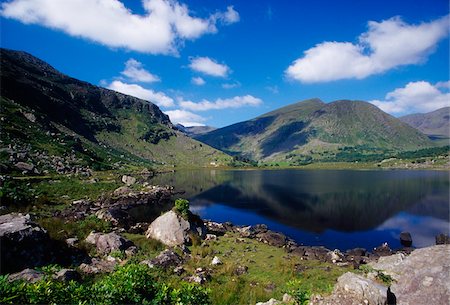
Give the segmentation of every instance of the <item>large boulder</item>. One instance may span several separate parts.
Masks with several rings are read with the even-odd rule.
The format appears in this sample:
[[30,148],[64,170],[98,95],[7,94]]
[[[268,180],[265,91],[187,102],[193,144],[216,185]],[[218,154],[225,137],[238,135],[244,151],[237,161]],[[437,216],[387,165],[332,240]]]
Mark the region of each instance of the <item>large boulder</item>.
[[104,255],[109,254],[114,251],[124,251],[135,245],[132,242],[113,232],[105,234],[101,233],[97,233],[91,232],[86,239],[85,242],[95,245],[98,253]]
[[173,211],[169,211],[155,219],[150,225],[146,233],[146,237],[158,240],[168,246],[176,246],[186,244],[191,242],[192,237],[196,236],[202,239],[206,236],[206,228],[201,220],[194,216],[187,220]]
[[347,272],[338,278],[338,281],[332,294],[312,304],[326,305],[330,304],[349,305],[358,305],[362,304],[375,305],[385,305],[387,292],[387,288],[384,286],[362,276],[349,272]]
[[415,250],[411,255],[405,258],[398,256],[390,262],[384,260],[380,262],[371,264],[374,269],[378,269],[393,277],[394,281],[391,287],[391,291],[395,296],[398,304],[404,305],[421,304],[449,304],[450,298],[450,245],[439,245]]
[[49,259],[50,238],[46,231],[37,224],[31,220],[30,214],[25,215],[13,213],[0,216],[0,229],[1,273],[13,272],[27,268],[42,265]]

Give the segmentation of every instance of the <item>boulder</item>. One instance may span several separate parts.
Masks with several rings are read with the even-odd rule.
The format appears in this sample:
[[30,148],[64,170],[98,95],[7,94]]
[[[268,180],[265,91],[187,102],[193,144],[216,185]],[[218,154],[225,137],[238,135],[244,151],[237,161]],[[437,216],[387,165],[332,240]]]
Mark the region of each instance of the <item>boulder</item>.
[[407,247],[411,247],[412,245],[412,238],[410,233],[408,232],[401,232],[400,235],[400,242],[402,246]]
[[338,249],[334,249],[336,250],[330,251],[326,254],[327,261],[328,261],[335,264],[335,263],[342,262],[344,258],[344,256]]
[[25,215],[13,213],[0,216],[0,245],[1,269],[3,273],[8,273],[18,271],[28,267],[33,267],[45,264],[51,257],[50,250],[51,246],[49,236],[46,231],[37,224],[32,221],[30,215]]
[[132,191],[132,189],[127,186],[122,186],[120,187],[115,190],[114,189],[113,195],[118,196],[122,196],[130,194]]
[[128,186],[130,186],[136,183],[136,178],[135,178],[131,176],[123,175],[121,179],[123,183],[127,185]]
[[400,261],[394,259],[390,265],[387,261],[378,262],[378,264],[372,264],[373,268],[378,268],[382,269],[384,273],[391,275],[395,280],[391,287],[391,291],[395,296],[398,303],[403,305],[422,304],[448,304],[450,299],[450,245],[437,245],[434,246],[415,250],[412,254]]
[[387,243],[383,243],[383,244],[375,248],[374,247],[373,254],[380,256],[388,256],[393,254],[392,250],[391,249]]
[[85,241],[88,243],[95,244],[97,250],[99,254],[106,255],[114,251],[124,251],[135,245],[132,242],[113,232],[105,234],[101,233],[97,233],[91,232],[88,236]]
[[255,304],[257,305],[278,305],[283,303],[273,298],[272,297],[269,301],[265,302],[259,302]]
[[185,244],[191,242],[191,236],[196,236],[202,239],[206,236],[206,228],[201,220],[187,220],[182,217],[173,211],[169,211],[156,219],[151,223],[146,233],[146,237],[158,240],[168,246],[176,246]]
[[21,162],[17,162],[15,165],[15,167],[22,171],[30,172],[33,171],[34,167],[34,165],[29,163]]
[[171,267],[178,266],[183,263],[183,259],[175,252],[169,249],[165,249],[167,250],[162,251],[158,256],[151,260],[145,260],[141,262],[141,264],[145,264],[152,268],[156,266],[158,267],[165,268]]
[[339,277],[332,294],[313,303],[323,305],[329,304],[350,305],[358,305],[362,304],[375,305],[385,305],[387,292],[387,288],[384,286],[362,276],[349,272],[348,272]]
[[89,274],[108,273],[113,271],[118,263],[118,260],[109,258],[107,259],[101,259],[93,258],[91,262],[92,263],[86,264],[88,263],[83,263],[79,266],[79,270],[84,273]]
[[44,278],[44,274],[43,272],[32,269],[26,268],[28,269],[25,269],[20,272],[9,275],[8,280],[10,281],[23,280],[29,282],[34,283]]
[[257,239],[262,242],[266,243],[272,246],[281,247],[285,245],[287,240],[286,236],[284,234],[270,231],[260,233],[256,235]]

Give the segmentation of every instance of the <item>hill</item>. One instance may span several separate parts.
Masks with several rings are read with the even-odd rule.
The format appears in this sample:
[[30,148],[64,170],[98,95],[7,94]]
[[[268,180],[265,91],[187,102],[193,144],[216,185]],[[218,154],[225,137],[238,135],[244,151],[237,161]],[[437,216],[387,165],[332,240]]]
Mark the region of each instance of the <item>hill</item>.
[[307,162],[312,158],[316,160],[329,160],[344,159],[348,155],[369,155],[419,149],[432,145],[428,138],[420,132],[369,103],[361,101],[340,100],[327,104],[318,99],[309,99],[262,115],[254,119],[225,127],[197,137],[197,139],[211,146],[231,154],[238,154],[254,160],[273,161],[286,161],[291,164]]
[[70,172],[85,169],[105,169],[118,168],[128,165],[163,166],[208,166],[212,163],[221,164],[231,161],[230,157],[208,146],[191,139],[174,128],[168,117],[153,103],[89,84],[62,74],[45,62],[25,52],[1,49],[1,128],[1,171],[26,170],[20,161],[36,167],[35,171],[47,171]]
[[435,140],[439,140],[447,145],[449,144],[450,132],[450,107],[446,107],[427,113],[410,114],[399,118],[399,119],[422,132],[427,135],[430,139]]

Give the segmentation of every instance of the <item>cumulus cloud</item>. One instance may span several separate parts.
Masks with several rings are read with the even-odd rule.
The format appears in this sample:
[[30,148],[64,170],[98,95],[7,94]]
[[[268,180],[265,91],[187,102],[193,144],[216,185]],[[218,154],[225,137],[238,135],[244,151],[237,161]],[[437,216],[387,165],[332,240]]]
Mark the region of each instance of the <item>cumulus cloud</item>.
[[186,127],[195,126],[204,126],[203,122],[207,120],[201,116],[185,110],[176,109],[176,110],[165,111],[164,113],[168,115],[172,123],[176,124],[178,123]]
[[124,83],[120,81],[116,80],[111,83],[107,88],[116,91],[142,99],[153,103],[159,106],[166,107],[170,107],[174,106],[174,100],[162,92],[156,92],[150,89],[144,88],[136,84],[132,84]]
[[134,14],[120,0],[98,0],[94,1],[80,0],[66,0],[62,1],[48,0],[13,0],[1,4],[1,13],[3,17],[15,19],[27,24],[37,24],[50,28],[60,30],[72,36],[84,38],[110,47],[119,48],[154,54],[176,54],[181,41],[188,39],[193,40],[207,33],[213,33],[217,31],[216,22],[226,25],[239,21],[239,15],[232,7],[228,7],[226,11],[213,14],[206,18],[193,17],[187,5],[181,4],[176,0],[141,0],[145,11],[143,15]]
[[125,70],[121,72],[121,74],[127,77],[132,81],[141,82],[148,82],[146,83],[157,82],[161,79],[157,76],[144,69],[142,63],[132,58],[125,63]]
[[207,83],[205,81],[203,78],[199,77],[194,77],[191,79],[191,83],[198,86],[201,86]]
[[448,91],[450,82],[440,82],[434,85],[425,81],[409,82],[405,87],[399,88],[387,93],[384,100],[372,100],[370,102],[386,112],[396,115],[400,114],[419,113],[429,112],[443,107],[450,106],[450,94]]
[[239,108],[247,106],[258,106],[264,102],[260,99],[249,95],[243,96],[236,96],[232,98],[224,99],[219,98],[212,102],[205,99],[198,103],[181,99],[178,100],[179,104],[181,108],[186,109],[193,111],[201,111],[216,110],[230,108]]
[[360,35],[358,43],[328,41],[318,44],[304,52],[304,56],[296,60],[286,69],[285,73],[289,78],[306,83],[324,82],[350,78],[362,79],[371,75],[381,73],[398,66],[422,63],[435,48],[438,42],[448,35],[449,15],[430,22],[417,25],[406,24],[400,17],[395,17],[379,22],[372,21],[368,22],[368,31]]
[[189,66],[192,70],[216,77],[226,77],[230,71],[230,69],[227,65],[218,63],[217,61],[208,57],[196,57],[190,59],[191,63],[190,62]]

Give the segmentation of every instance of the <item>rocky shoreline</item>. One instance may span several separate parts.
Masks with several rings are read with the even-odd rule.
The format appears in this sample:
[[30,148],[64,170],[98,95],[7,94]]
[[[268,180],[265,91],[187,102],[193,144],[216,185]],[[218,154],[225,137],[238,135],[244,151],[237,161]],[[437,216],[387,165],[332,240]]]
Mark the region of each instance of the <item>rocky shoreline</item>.
[[[310,304],[369,304],[384,304],[389,295],[386,285],[381,285],[377,279],[381,274],[393,280],[390,292],[405,299],[404,294],[413,294],[402,284],[415,285],[422,275],[423,281],[420,295],[407,302],[397,304],[410,304],[428,294],[428,287],[435,287],[429,291],[441,289],[440,297],[433,297],[437,302],[450,295],[449,282],[449,265],[445,259],[450,254],[449,237],[445,235],[437,236],[436,244],[445,244],[422,249],[412,249],[412,238],[408,232],[401,233],[400,240],[403,245],[402,249],[392,250],[386,243],[369,251],[362,248],[350,249],[344,252],[320,247],[300,245],[282,233],[269,230],[265,224],[250,226],[236,226],[229,222],[221,223],[201,219],[197,216],[191,214],[185,219],[177,213],[170,211],[160,216],[152,223],[138,223],[128,212],[135,207],[153,205],[165,206],[175,194],[172,187],[145,185],[140,191],[133,190],[129,179],[122,179],[126,185],[115,190],[111,195],[102,197],[95,201],[77,200],[63,210],[55,212],[53,216],[72,221],[78,221],[93,215],[113,225],[110,233],[91,232],[82,242],[73,236],[63,242],[52,240],[46,230],[33,221],[30,215],[12,213],[0,216],[0,235],[2,264],[1,274],[10,273],[9,280],[21,279],[32,282],[42,279],[44,275],[35,268],[55,263],[72,268],[65,268],[53,274],[53,278],[65,281],[80,280],[83,274],[107,273],[135,256],[139,249],[134,243],[122,236],[122,233],[145,234],[147,238],[157,239],[168,247],[155,258],[140,261],[152,268],[156,266],[172,270],[174,274],[182,275],[184,271],[183,264],[193,258],[187,246],[195,242],[207,245],[226,237],[234,237],[234,244],[247,243],[252,240],[274,247],[284,249],[287,258],[294,256],[306,261],[318,261],[333,264],[339,267],[360,270],[360,266],[370,266],[366,275],[346,273],[339,278],[332,295],[324,297],[317,295],[311,296]],[[209,280],[212,274],[210,269],[199,266],[192,275],[182,277],[185,281],[203,284]],[[247,274],[247,265],[239,265],[231,273],[235,275]],[[221,264],[221,257],[215,256],[210,264],[214,265]],[[406,280],[405,273],[414,274],[415,280]],[[271,300],[263,304],[285,304],[281,301]],[[428,266],[435,266],[427,274],[423,275]],[[86,245],[94,250],[94,255],[86,249]],[[448,273],[444,276],[439,275],[444,271]]]

